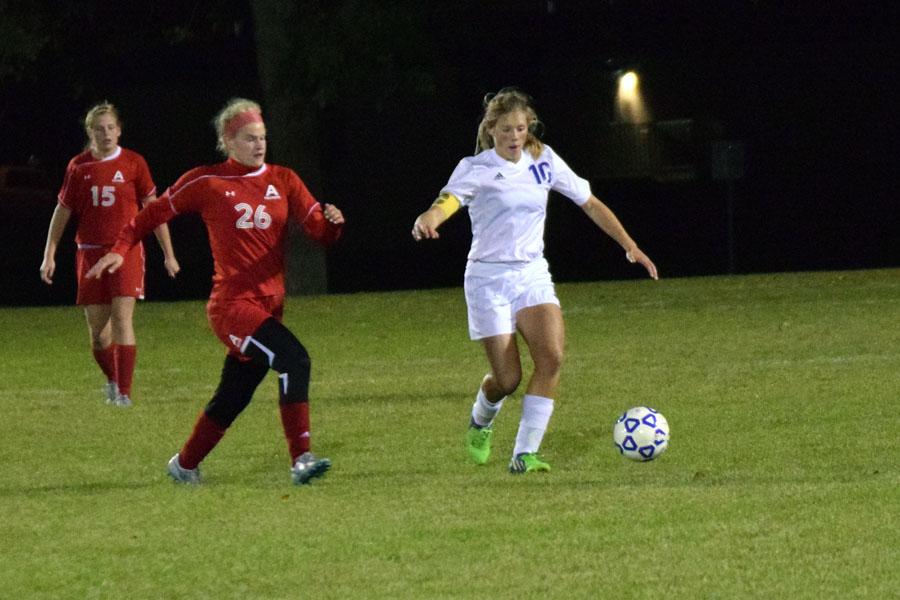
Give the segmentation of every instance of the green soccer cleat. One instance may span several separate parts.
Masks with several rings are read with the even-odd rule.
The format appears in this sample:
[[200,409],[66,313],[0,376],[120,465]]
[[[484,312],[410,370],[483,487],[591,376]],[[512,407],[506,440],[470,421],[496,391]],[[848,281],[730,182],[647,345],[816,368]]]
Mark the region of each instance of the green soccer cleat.
[[539,458],[537,453],[522,453],[512,458],[508,468],[511,474],[520,474],[543,471],[549,472],[551,469],[550,465]]
[[473,425],[469,427],[466,433],[466,447],[469,454],[476,464],[482,465],[488,461],[491,451],[491,442],[493,431],[491,427],[477,427]]

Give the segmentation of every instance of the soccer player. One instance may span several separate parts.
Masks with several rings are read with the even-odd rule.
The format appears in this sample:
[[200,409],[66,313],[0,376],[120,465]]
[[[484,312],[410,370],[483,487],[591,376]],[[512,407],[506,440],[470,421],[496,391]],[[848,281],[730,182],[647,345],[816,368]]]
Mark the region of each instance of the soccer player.
[[214,263],[213,286],[207,308],[208,322],[227,350],[219,384],[211,400],[199,414],[190,437],[168,463],[168,473],[176,482],[195,485],[201,482],[199,464],[211,452],[243,409],[270,368],[278,372],[279,411],[291,459],[292,482],[302,485],[325,474],[332,464],[327,458],[319,458],[310,451],[308,390],[310,379],[310,358],[305,347],[283,323],[285,246],[290,220],[300,225],[307,236],[324,245],[334,242],[341,233],[344,217],[336,206],[318,203],[295,172],[288,168],[266,163],[266,129],[258,103],[241,98],[230,100],[214,120],[220,149],[227,157],[223,163],[190,169],[153,204],[143,211],[121,232],[115,245],[87,274],[94,277],[117,270],[131,247],[153,228],[181,213],[197,212],[206,224]]
[[522,371],[516,333],[520,334],[533,358],[534,370],[522,400],[522,413],[508,471],[515,474],[550,470],[550,465],[537,454],[552,414],[564,351],[564,322],[548,266],[543,254],[543,236],[549,190],[557,191],[575,202],[595,224],[624,248],[627,261],[640,263],[654,280],[658,278],[656,266],[638,247],[609,208],[593,195],[588,182],[575,174],[560,156],[534,134],[539,122],[530,97],[515,88],[506,88],[485,98],[485,111],[478,130],[476,154],[461,160],[433,205],[416,219],[411,234],[416,241],[439,238],[438,227],[462,206],[468,208],[472,229],[472,240],[464,280],[470,339],[481,340],[491,369],[482,382],[473,405],[465,442],[469,454],[476,464],[486,464],[491,452],[492,426],[506,398],[519,387]]
[[[133,324],[133,314],[137,298],[144,298],[144,249],[139,242],[125,256],[122,268],[115,274],[96,280],[85,276],[89,268],[111,248],[119,231],[144,207],[156,200],[156,189],[144,157],[119,145],[122,127],[118,112],[112,104],[104,102],[91,107],[84,120],[89,147],[70,160],[49,227],[40,274],[43,281],[51,285],[56,268],[55,257],[59,242],[72,214],[78,220],[76,236],[77,305],[84,307],[94,357],[107,379],[104,389],[107,404],[122,407],[132,406],[131,393],[137,348]],[[161,225],[154,231],[164,254],[164,265],[171,278],[181,270],[174,253],[167,226]]]

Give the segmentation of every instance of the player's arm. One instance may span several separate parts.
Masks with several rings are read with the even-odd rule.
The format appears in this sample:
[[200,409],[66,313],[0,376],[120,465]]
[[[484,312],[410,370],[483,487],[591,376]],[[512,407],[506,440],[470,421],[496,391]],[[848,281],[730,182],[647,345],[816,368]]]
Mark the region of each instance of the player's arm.
[[57,204],[50,222],[42,263],[40,267],[40,276],[43,281],[48,284],[52,284],[52,280],[55,270],[55,255],[61,238],[71,216],[71,210],[60,204]]
[[[164,223],[154,229],[155,235],[162,250],[164,257],[164,265],[169,276],[173,279],[180,270],[180,266],[175,255],[168,226]],[[141,200],[142,208],[146,208],[148,204],[157,201],[156,193],[153,193]]]
[[301,214],[298,220],[305,234],[311,239],[324,246],[330,245],[340,237],[345,220],[341,211],[335,206],[327,203],[321,204],[310,196],[306,201],[300,203],[301,208],[297,212]]
[[626,251],[626,257],[629,262],[642,264],[652,279],[658,279],[658,274],[655,264],[640,249],[624,228],[614,213],[602,202],[592,194],[582,208],[591,220],[603,231],[617,242]]
[[105,272],[114,273],[124,261],[124,256],[131,248],[152,231],[161,225],[167,222],[177,214],[172,203],[165,194],[161,199],[150,203],[127,225],[120,232],[116,242],[109,252],[105,255],[87,272],[86,277],[99,279]]
[[414,223],[412,230],[412,236],[417,241],[424,239],[436,239],[440,237],[437,230],[440,225],[458,211],[461,205],[459,199],[455,196],[447,192],[442,192],[432,204],[430,208],[418,216]]
[[324,203],[322,212],[325,219],[327,221],[333,225],[338,226],[343,225],[345,221],[342,211],[332,204]]
[[286,182],[291,213],[296,222],[301,226],[306,236],[323,246],[328,246],[340,238],[345,220],[342,210],[331,204],[318,202],[297,174],[288,170]]

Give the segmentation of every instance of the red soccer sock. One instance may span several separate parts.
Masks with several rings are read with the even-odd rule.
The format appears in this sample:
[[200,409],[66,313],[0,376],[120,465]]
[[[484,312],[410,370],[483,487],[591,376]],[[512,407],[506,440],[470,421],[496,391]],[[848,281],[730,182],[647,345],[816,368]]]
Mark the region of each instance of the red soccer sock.
[[136,345],[116,345],[115,353],[117,381],[120,394],[130,397],[136,358]]
[[101,350],[93,349],[93,355],[97,363],[107,378],[107,381],[114,382],[117,380],[116,373],[115,350],[117,345],[111,344]]
[[179,463],[183,469],[195,469],[219,442],[224,435],[227,429],[220,426],[207,416],[206,411],[201,411],[190,436],[179,453]]
[[305,401],[301,402],[279,404],[281,419],[291,458],[292,464],[301,455],[310,450],[309,404]]

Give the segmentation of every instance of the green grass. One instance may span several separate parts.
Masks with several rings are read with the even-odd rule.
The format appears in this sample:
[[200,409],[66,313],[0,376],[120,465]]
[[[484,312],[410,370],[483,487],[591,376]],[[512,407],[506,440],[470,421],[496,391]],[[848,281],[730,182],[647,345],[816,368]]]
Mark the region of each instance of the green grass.
[[[224,350],[207,328],[202,302],[143,303],[136,313],[139,352],[133,410],[106,407],[100,396],[101,375],[91,360],[83,318],[74,307],[0,309],[0,328],[5,338],[0,386],[0,460],[0,597],[5,598],[802,598],[885,598],[897,593],[900,525],[900,270],[882,270],[558,285],[567,323],[567,358],[557,406],[543,450],[554,472],[514,478],[505,471],[518,422],[521,392],[507,402],[495,428],[495,455],[484,468],[467,464],[462,442],[471,402],[486,367],[481,348],[467,338],[461,289],[290,298],[285,319],[313,354],[312,408],[314,448],[335,462],[327,478],[301,489],[290,485],[287,452],[277,416],[275,379],[270,373],[252,403],[203,466],[206,484],[197,490],[175,487],[164,475],[165,462],[180,446],[217,382]],[[665,414],[673,430],[669,449],[659,460],[642,464],[625,461],[612,448],[611,425],[623,408],[650,403]]]

